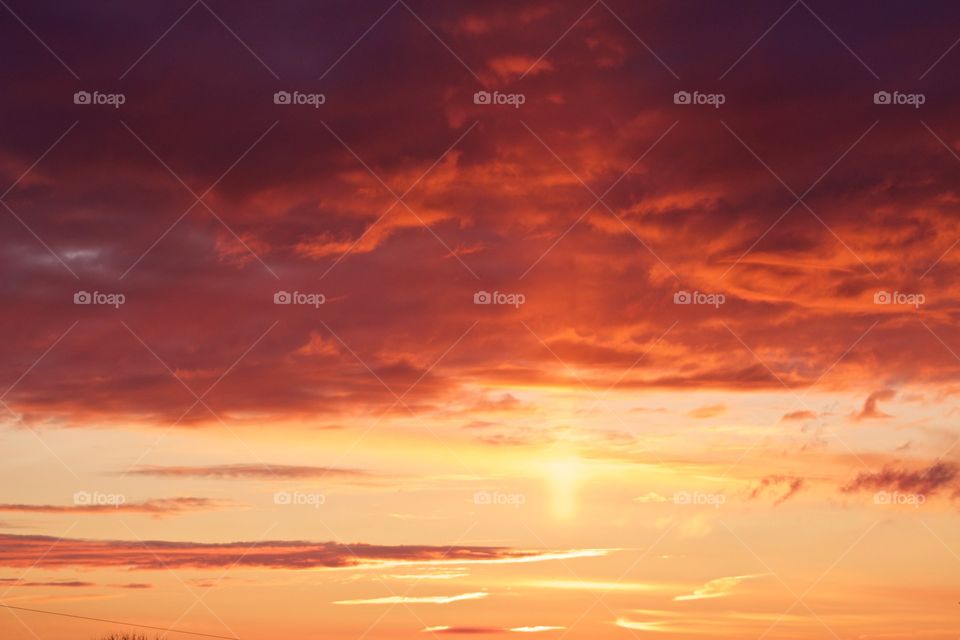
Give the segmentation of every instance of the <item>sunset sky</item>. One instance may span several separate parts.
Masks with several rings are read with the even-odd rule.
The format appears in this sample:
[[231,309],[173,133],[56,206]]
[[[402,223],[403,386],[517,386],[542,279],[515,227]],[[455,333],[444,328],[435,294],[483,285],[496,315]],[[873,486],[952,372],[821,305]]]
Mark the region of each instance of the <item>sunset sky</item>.
[[94,640],[112,632],[261,640],[531,637],[552,640],[659,638],[946,640],[960,636],[960,155],[960,7],[948,1],[426,1],[0,1],[0,639]]

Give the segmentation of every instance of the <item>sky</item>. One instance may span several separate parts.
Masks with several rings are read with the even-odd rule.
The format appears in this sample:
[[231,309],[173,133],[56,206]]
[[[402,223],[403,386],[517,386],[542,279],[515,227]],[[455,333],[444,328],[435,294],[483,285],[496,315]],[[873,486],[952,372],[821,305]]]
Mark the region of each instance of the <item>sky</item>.
[[125,630],[166,638],[213,637],[243,639],[525,637],[549,640],[665,638],[939,640],[958,637],[960,313],[960,11],[950,2],[485,1],[84,2],[1,0],[0,10],[0,440],[0,637],[11,640],[94,639]]

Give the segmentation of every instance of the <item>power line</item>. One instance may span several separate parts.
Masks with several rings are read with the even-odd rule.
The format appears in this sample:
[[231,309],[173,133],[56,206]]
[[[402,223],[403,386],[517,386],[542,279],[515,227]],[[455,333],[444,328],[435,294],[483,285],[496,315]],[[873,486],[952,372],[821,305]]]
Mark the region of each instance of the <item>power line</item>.
[[210,638],[216,638],[222,640],[241,640],[231,636],[223,636],[189,631],[177,630],[168,628],[104,619],[50,611],[20,607],[0,603],[0,607],[8,609],[65,617],[84,620],[102,622],[132,627],[162,631],[166,633],[174,633],[205,637]]

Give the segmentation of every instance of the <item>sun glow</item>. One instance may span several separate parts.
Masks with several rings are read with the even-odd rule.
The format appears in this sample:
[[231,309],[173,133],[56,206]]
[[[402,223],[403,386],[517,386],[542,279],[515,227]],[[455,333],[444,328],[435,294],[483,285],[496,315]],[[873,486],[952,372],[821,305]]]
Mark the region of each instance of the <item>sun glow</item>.
[[581,459],[574,457],[553,460],[545,464],[545,474],[548,480],[551,497],[551,512],[557,519],[568,519],[574,516],[578,510],[578,495],[586,475],[586,469]]

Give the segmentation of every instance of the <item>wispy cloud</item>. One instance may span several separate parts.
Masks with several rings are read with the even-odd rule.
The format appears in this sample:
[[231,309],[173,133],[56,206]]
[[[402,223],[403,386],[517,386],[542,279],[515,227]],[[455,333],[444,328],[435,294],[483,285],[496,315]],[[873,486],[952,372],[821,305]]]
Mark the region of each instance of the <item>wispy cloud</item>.
[[522,583],[528,587],[540,589],[581,590],[595,592],[617,591],[630,592],[653,592],[665,590],[669,585],[653,583],[626,581],[580,580],[536,580]]
[[809,410],[798,410],[782,415],[781,421],[787,422],[790,421],[799,421],[815,419],[818,415],[814,412]]
[[438,626],[428,627],[421,630],[422,633],[460,635],[479,635],[509,633],[537,633],[565,629],[565,627],[559,626],[537,625],[533,626],[507,627],[460,626]]
[[699,407],[688,412],[689,416],[694,418],[703,419],[715,417],[726,412],[727,408],[724,404],[713,404]]
[[[101,586],[95,583],[85,581],[71,580],[28,581],[22,578],[0,578],[0,586],[17,587],[45,587],[86,588]],[[126,583],[124,584],[109,584],[104,586],[111,588],[137,590],[146,589],[151,589],[154,585],[147,583]]]
[[473,635],[496,634],[505,632],[505,629],[494,627],[468,626],[446,626],[442,625],[438,626],[427,627],[421,630],[421,633],[461,635]]
[[156,499],[138,502],[107,504],[38,505],[28,504],[0,504],[0,512],[85,515],[143,514],[158,518],[178,515],[185,512],[218,510],[236,506],[233,502],[194,497]]
[[53,581],[28,581],[18,578],[0,578],[0,585],[15,587],[58,587],[75,588],[92,587],[97,586],[95,583],[71,580]]
[[488,592],[473,592],[448,596],[394,596],[366,599],[360,599],[336,601],[332,604],[343,605],[366,605],[389,604],[448,604],[461,601],[482,599],[488,596]]
[[599,550],[542,551],[480,546],[381,545],[359,543],[348,545],[333,542],[271,541],[218,543],[68,539],[44,536],[0,534],[0,566],[49,568],[66,567],[111,567],[144,570],[159,570],[175,568],[253,567],[282,569],[339,568],[363,569],[376,567],[531,563],[603,555]]
[[667,623],[662,621],[650,622],[643,622],[635,621],[624,618],[618,618],[615,623],[617,627],[633,630],[656,632],[665,632],[669,630],[666,627]]
[[937,461],[927,467],[916,469],[898,468],[894,466],[887,466],[878,472],[862,472],[852,481],[840,488],[843,493],[853,493],[863,491],[893,490],[934,496],[944,490],[951,490],[953,496],[960,496],[960,466],[952,462]]
[[422,573],[396,574],[388,574],[382,577],[397,580],[409,580],[413,581],[428,580],[446,580],[459,578],[468,576],[469,574],[465,572],[438,572],[434,573],[424,572]]
[[747,580],[764,577],[770,574],[751,574],[747,575],[723,577],[708,581],[701,587],[694,590],[692,594],[682,595],[673,598],[674,601],[688,601],[724,597],[730,594],[735,587]]
[[802,478],[783,475],[771,475],[763,477],[759,481],[749,494],[749,499],[757,499],[769,489],[775,491],[779,491],[779,494],[774,501],[773,505],[777,506],[785,502],[797,494],[805,485],[805,480]]
[[162,477],[183,477],[225,479],[271,479],[352,478],[359,479],[369,477],[369,473],[359,469],[313,466],[304,466],[260,463],[262,464],[236,464],[197,466],[157,466],[145,465],[137,467],[127,473],[131,475]]
[[654,492],[650,492],[645,495],[636,497],[632,500],[642,503],[660,503],[667,502],[669,498],[658,493]]

